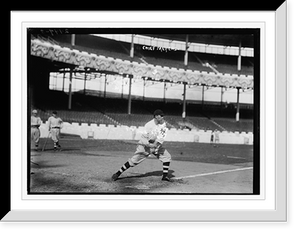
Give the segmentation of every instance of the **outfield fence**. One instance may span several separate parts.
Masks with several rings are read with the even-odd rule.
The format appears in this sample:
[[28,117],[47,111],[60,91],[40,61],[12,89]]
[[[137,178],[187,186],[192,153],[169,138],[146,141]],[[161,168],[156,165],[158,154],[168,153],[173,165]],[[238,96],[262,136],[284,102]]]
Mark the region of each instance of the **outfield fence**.
[[[145,130],[145,127],[127,126],[122,126],[106,125],[102,124],[98,125],[97,124],[77,123],[72,123],[64,122],[61,131],[61,133],[76,135],[80,136],[83,139],[107,139],[130,140],[139,140],[142,134]],[[168,132],[166,139],[166,141],[192,142],[207,143],[211,143],[212,130],[190,130],[186,129],[182,130],[174,128],[170,128]],[[219,133],[219,144],[242,144],[253,145],[253,132],[229,132],[223,131]],[[40,128],[42,138],[47,138],[49,133],[48,128],[47,122],[43,122]]]

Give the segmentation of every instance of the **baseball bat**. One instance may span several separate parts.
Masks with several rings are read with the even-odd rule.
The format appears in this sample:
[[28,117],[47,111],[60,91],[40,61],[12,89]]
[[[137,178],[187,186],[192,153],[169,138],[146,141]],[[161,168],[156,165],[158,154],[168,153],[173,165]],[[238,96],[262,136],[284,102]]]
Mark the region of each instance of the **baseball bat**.
[[50,136],[50,132],[49,131],[48,137],[47,137],[42,149],[43,152],[44,150]]

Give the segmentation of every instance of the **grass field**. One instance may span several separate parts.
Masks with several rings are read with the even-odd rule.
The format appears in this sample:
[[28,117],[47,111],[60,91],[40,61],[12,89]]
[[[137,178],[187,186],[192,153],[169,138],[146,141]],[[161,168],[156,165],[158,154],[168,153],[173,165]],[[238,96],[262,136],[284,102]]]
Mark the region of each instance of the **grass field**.
[[[82,139],[76,136],[64,135],[61,140],[62,151],[52,151],[53,143],[49,138],[44,151],[31,151],[31,171],[29,183],[29,193],[60,194],[129,194],[251,194],[253,190],[253,145],[228,145],[220,144],[216,146],[210,144],[179,142],[165,142],[165,146],[172,156],[172,160],[169,172],[172,182],[161,181],[162,169],[162,163],[153,156],[150,157],[136,167],[128,169],[117,181],[112,181],[111,177],[134,153],[136,146],[136,141]],[[40,149],[44,145],[45,139],[40,140]]]

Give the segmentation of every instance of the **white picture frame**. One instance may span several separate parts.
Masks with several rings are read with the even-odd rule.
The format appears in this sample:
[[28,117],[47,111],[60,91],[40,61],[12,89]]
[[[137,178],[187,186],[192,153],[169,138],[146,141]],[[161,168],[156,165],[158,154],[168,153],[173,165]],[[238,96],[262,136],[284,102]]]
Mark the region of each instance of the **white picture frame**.
[[[275,11],[245,12],[200,12],[182,13],[185,17],[178,21],[178,17],[171,12],[148,12],[104,12],[100,14],[96,12],[87,13],[85,18],[78,17],[78,13],[68,12],[63,15],[59,12],[11,12],[11,22],[11,82],[13,89],[11,89],[11,116],[13,117],[11,129],[11,138],[20,148],[11,148],[11,209],[1,220],[5,222],[130,222],[285,222],[287,218],[287,140],[286,122],[287,90],[286,41],[287,3],[285,2]],[[103,26],[116,27],[135,27],[142,26],[161,27],[161,25],[172,25],[176,23],[176,27],[192,27],[201,25],[201,27],[211,27],[215,24],[219,27],[231,27],[235,25],[242,27],[258,27],[262,28],[261,39],[261,78],[268,78],[261,83],[261,154],[263,158],[262,164],[261,195],[256,195],[244,198],[240,196],[226,198],[219,196],[189,196],[185,197],[177,196],[147,196],[142,198],[138,196],[125,197],[120,195],[98,197],[93,195],[67,197],[61,196],[57,198],[28,196],[26,192],[24,173],[26,169],[26,137],[26,75],[26,40],[24,41],[26,27],[33,25],[41,27],[54,26],[99,27],[99,21]],[[147,19],[144,14],[157,14],[149,20],[136,20],[139,19]],[[121,21],[122,16],[127,21]],[[69,15],[66,23],[66,15]]]

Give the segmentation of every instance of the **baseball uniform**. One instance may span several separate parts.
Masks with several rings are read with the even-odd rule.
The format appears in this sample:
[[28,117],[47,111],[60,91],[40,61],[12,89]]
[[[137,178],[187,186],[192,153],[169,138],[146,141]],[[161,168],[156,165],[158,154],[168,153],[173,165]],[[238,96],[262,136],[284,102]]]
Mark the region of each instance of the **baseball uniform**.
[[144,161],[146,158],[152,154],[156,156],[163,164],[163,174],[162,181],[169,181],[171,180],[167,177],[171,160],[171,155],[162,145],[166,137],[167,130],[166,124],[163,119],[164,113],[160,110],[156,110],[154,113],[154,119],[145,124],[145,132],[141,136],[141,138],[138,143],[136,150],[134,154],[112,177],[112,180],[117,180],[120,175],[129,168],[137,165]]
[[[160,161],[165,162],[170,162],[171,160],[171,156],[169,153],[162,145],[166,137],[167,131],[166,123],[158,124],[155,121],[155,119],[150,120],[147,124],[146,122],[145,129],[146,129],[144,133],[143,133],[139,142],[135,153],[134,156],[129,159],[130,166],[132,167],[140,163],[147,158],[150,154],[154,154]],[[153,148],[149,147],[149,143],[153,143],[156,141],[159,145],[155,148]]]
[[56,148],[60,147],[59,142],[59,138],[60,130],[62,127],[63,122],[61,118],[57,117],[55,116],[57,115],[52,115],[54,116],[50,116],[48,120],[48,128],[51,134],[51,137],[54,143],[54,149],[58,149]]
[[38,111],[34,110],[32,112],[33,115],[31,117],[31,139],[34,143],[36,148],[38,147],[40,138],[40,132],[39,128],[41,124],[42,123],[41,118],[36,115]]

